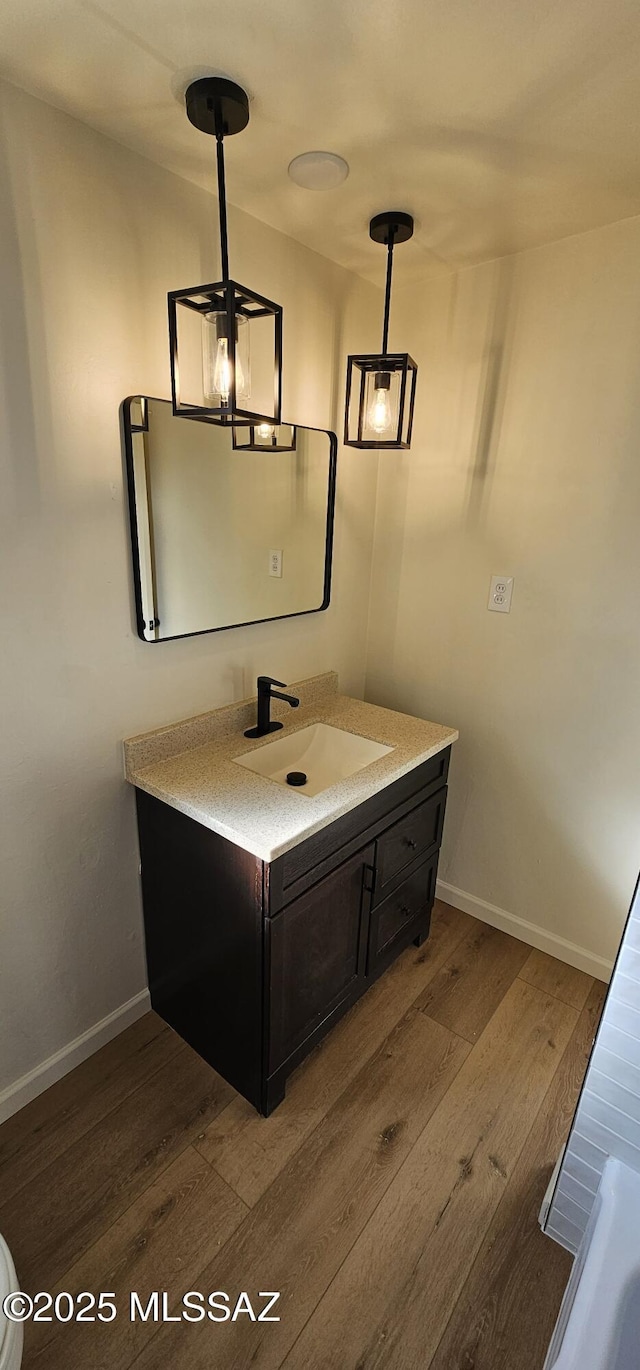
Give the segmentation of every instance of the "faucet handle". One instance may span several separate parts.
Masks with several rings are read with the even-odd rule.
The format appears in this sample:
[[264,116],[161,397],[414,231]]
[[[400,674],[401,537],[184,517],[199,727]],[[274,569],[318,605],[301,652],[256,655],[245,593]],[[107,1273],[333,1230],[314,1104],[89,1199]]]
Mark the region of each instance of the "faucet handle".
[[258,686],[263,685],[272,685],[284,687],[286,683],[271,677],[262,675],[257,678]]

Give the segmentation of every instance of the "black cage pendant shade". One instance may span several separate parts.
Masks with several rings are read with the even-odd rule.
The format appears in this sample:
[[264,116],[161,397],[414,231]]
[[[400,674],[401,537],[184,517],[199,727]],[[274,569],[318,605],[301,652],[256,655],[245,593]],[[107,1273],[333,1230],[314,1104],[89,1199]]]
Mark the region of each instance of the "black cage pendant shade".
[[368,449],[408,449],[411,442],[417,373],[417,365],[407,353],[389,353],[388,338],[394,246],[409,240],[413,234],[413,217],[406,212],[388,211],[375,216],[370,223],[370,235],[373,240],[388,247],[382,350],[380,354],[349,355],[346,388],[344,443],[349,446]]
[[249,120],[249,101],[243,88],[222,77],[206,77],[193,82],[186,91],[186,111],[191,124],[216,138],[222,281],[168,293],[172,402],[175,415],[226,426],[279,425],[281,417],[282,359],[282,307],[229,278],[229,268],[224,156],[224,138],[243,131]]

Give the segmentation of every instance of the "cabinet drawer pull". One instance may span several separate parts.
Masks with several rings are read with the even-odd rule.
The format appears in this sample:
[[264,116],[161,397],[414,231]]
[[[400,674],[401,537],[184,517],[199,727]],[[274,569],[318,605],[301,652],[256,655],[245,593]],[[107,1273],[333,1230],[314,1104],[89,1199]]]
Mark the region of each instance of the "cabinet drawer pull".
[[413,839],[409,838],[405,838],[406,844],[411,850],[415,850],[417,846],[417,842]]
[[402,905],[400,911],[406,918],[413,912],[407,905]]
[[368,893],[373,893],[374,891],[376,872],[376,868],[368,863],[364,863],[363,870],[363,884],[364,890]]

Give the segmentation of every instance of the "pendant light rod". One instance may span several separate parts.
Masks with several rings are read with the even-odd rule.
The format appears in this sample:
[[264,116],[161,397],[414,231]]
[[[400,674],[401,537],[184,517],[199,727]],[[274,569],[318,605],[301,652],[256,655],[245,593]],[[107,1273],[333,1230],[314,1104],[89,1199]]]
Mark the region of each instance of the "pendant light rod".
[[224,154],[223,133],[216,133],[218,194],[219,204],[219,221],[222,279],[228,282],[229,276],[228,238]]
[[393,262],[393,251],[396,231],[394,226],[389,228],[385,300],[382,345],[382,354],[386,356],[388,349],[388,340],[391,294]]
[[371,239],[377,243],[386,245],[388,250],[382,347],[382,355],[387,355],[393,262],[393,253],[395,245],[409,240],[413,236],[414,222],[412,216],[404,211],[387,211],[373,217],[370,222],[369,230]]
[[202,132],[215,136],[217,151],[217,169],[222,275],[225,282],[229,279],[227,212],[223,138],[242,132],[249,122],[249,100],[246,92],[234,82],[222,77],[204,77],[191,83],[185,92],[186,111],[190,122]]

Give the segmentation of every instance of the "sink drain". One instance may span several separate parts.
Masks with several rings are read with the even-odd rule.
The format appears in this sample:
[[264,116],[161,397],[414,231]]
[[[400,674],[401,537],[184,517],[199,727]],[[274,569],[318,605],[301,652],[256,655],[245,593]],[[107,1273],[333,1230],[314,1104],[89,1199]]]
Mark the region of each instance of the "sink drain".
[[304,786],[307,782],[307,774],[301,771],[292,771],[287,774],[286,779],[287,784],[295,787]]

